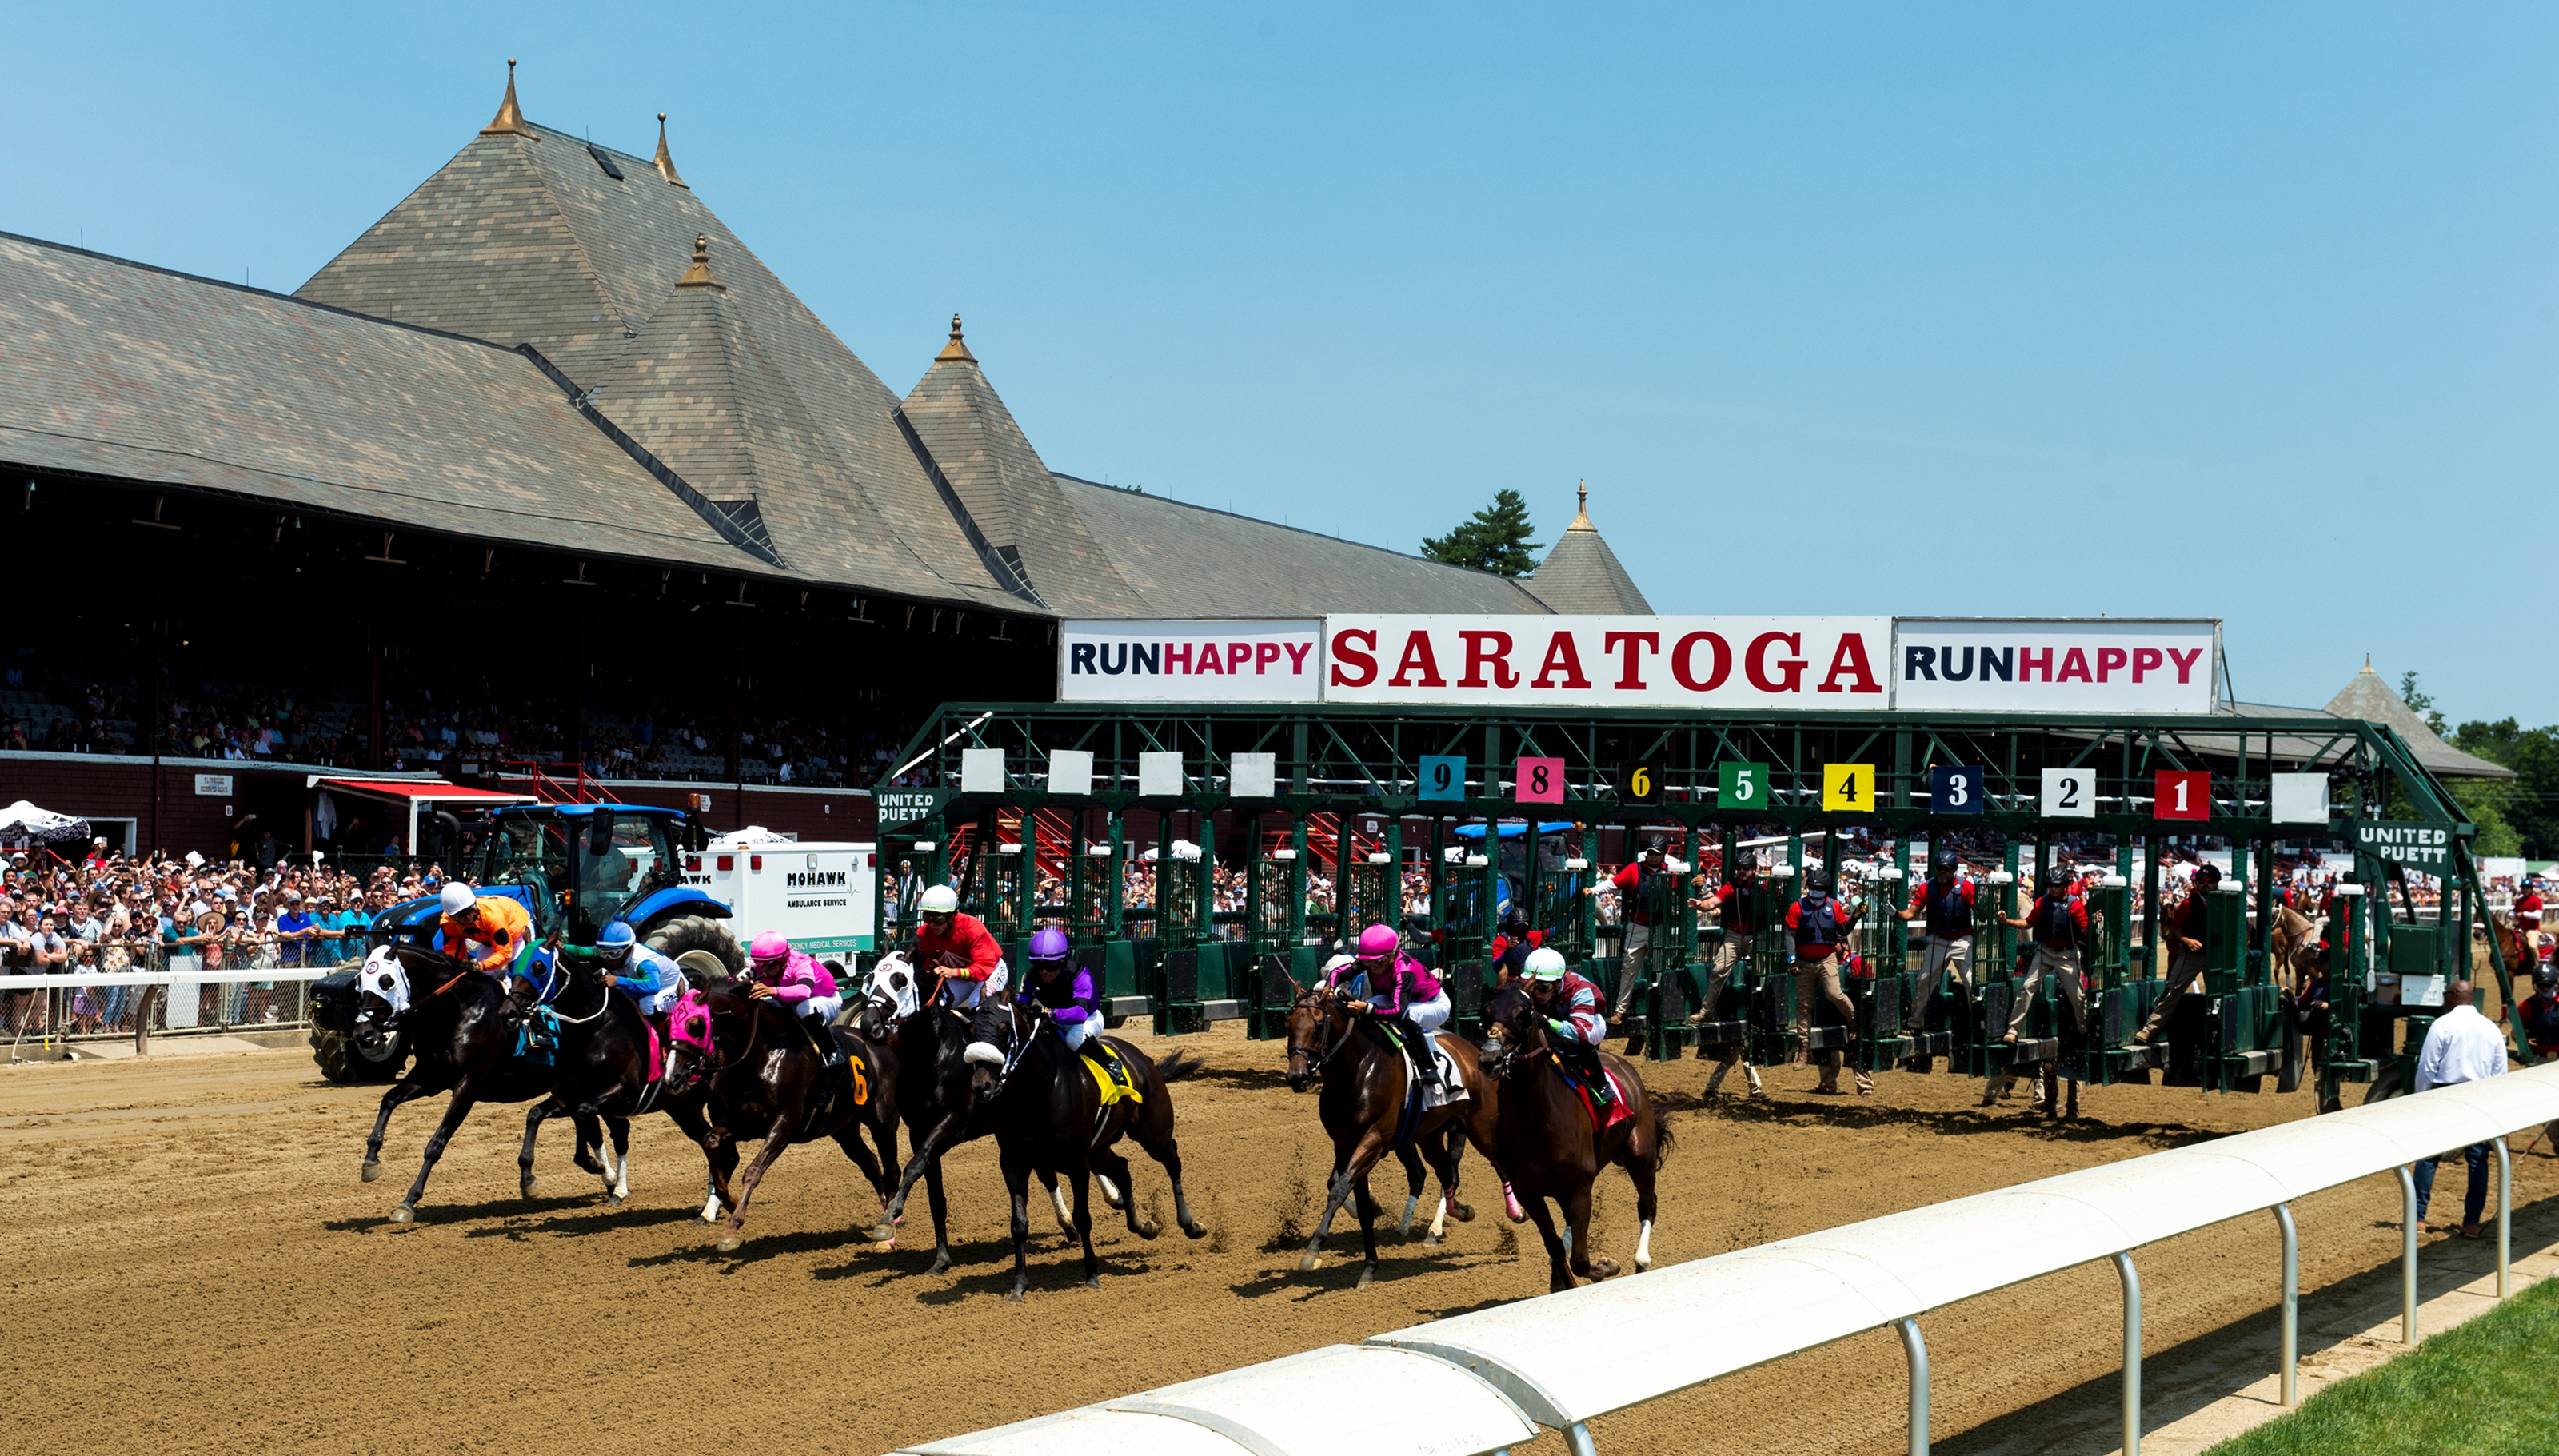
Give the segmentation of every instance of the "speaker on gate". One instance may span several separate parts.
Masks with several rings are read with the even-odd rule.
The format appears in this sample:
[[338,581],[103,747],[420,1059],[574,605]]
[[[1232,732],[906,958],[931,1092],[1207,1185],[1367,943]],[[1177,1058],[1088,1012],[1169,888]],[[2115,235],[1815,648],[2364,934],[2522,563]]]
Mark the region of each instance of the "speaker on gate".
[[1162,958],[1166,998],[1174,1003],[1199,1000],[1199,949],[1185,948],[1166,952]]
[[1450,998],[1452,1019],[1470,1017],[1480,1012],[1485,1000],[1487,961],[1469,960],[1453,964],[1442,978],[1442,984]]
[[1675,968],[1670,972],[1659,977],[1656,983],[1658,998],[1658,1018],[1665,1023],[1685,1019],[1688,1013],[1688,976],[1684,970]]
[[1289,957],[1283,953],[1272,952],[1260,956],[1261,999],[1265,1007],[1282,1008],[1292,1004],[1299,988],[1289,972]]
[[1983,987],[1980,999],[1983,1015],[1981,1034],[1984,1044],[1999,1042],[2005,1034],[2011,1019],[2016,982],[2001,980],[1992,982]]

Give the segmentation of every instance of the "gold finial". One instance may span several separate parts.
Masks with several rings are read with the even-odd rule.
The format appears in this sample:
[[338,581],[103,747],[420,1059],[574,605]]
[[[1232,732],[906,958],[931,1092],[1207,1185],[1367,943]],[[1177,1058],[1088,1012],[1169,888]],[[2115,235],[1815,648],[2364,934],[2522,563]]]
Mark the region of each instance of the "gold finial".
[[961,318],[956,312],[953,317],[949,341],[937,357],[937,362],[960,362],[977,363],[974,356],[965,344]]
[[725,287],[711,273],[708,261],[708,243],[706,234],[699,234],[696,239],[691,265],[676,284],[677,288],[705,288],[725,292]]
[[658,116],[661,134],[654,164],[665,180],[674,185],[689,189],[677,173],[668,146],[666,126],[668,112],[659,112]]
[[516,58],[508,58],[509,75],[504,99],[493,121],[481,131],[481,135],[514,134],[531,136],[532,132],[525,120],[518,101],[515,82]]
[[1579,503],[1577,516],[1567,529],[1571,531],[1595,532],[1595,526],[1591,523],[1586,510],[1587,490],[1586,481],[1578,483],[1578,499]]

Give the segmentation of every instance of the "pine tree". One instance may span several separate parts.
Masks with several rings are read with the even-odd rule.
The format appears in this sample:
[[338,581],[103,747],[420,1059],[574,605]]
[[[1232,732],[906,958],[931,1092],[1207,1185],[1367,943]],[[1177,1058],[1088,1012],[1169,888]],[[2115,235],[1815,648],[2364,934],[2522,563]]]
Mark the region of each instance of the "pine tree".
[[1532,539],[1533,529],[1525,501],[1518,492],[1506,488],[1498,491],[1489,507],[1478,510],[1441,537],[1424,538],[1422,554],[1431,561],[1517,578],[1535,570],[1540,544]]

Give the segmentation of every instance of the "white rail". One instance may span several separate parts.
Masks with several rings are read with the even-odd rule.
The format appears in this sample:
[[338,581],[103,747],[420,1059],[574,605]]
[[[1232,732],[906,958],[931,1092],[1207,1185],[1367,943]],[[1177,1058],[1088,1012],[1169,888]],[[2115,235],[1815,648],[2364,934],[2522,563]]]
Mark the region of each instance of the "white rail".
[[[2272,1211],[2282,1233],[2282,1398],[2293,1401],[2299,1256],[2289,1204],[2305,1196],[2375,1175],[2395,1174],[2403,1189],[2403,1339],[2415,1343],[2416,1242],[2411,1164],[2483,1141],[2498,1149],[2497,1293],[2509,1290],[2511,1179],[2504,1135],[2559,1119],[2559,1064],[2080,1171],[1377,1336],[1360,1347],[1338,1347],[908,1450],[911,1456],[1293,1456],[1340,1451],[1467,1456],[1508,1446],[1493,1413],[1506,1408],[1563,1431],[1577,1456],[1594,1452],[1586,1422],[1606,1413],[1871,1330],[1897,1328],[1912,1368],[1910,1451],[1928,1451],[1926,1353],[1916,1317],[1963,1300],[2092,1261],[2111,1261],[2125,1290],[2124,1456],[2138,1456],[2140,1435],[2140,1291],[2133,1250],[2221,1222]],[[1274,1407],[1268,1392],[1295,1387],[1305,1364],[1393,1351],[1430,1359],[1476,1390],[1431,1378],[1448,1418],[1439,1426],[1379,1428],[1377,1412],[1404,1409],[1393,1399],[1315,1397]],[[1214,1425],[1181,1414],[1213,1401],[1220,1412]],[[1132,1425],[1120,1417],[1141,1412],[1177,1417]],[[1285,1423],[1256,1424],[1270,1410],[1285,1410]]]

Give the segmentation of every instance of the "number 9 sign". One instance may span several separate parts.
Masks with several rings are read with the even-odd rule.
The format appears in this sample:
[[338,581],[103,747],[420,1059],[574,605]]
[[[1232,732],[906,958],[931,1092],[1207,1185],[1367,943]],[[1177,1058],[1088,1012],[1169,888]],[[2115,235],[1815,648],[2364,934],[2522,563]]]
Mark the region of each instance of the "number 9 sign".
[[1941,766],[1931,769],[1931,813],[1979,815],[1986,811],[1986,772],[1977,766]]
[[1425,755],[1420,758],[1418,798],[1423,801],[1462,801],[1465,798],[1466,780],[1466,759],[1459,755]]

